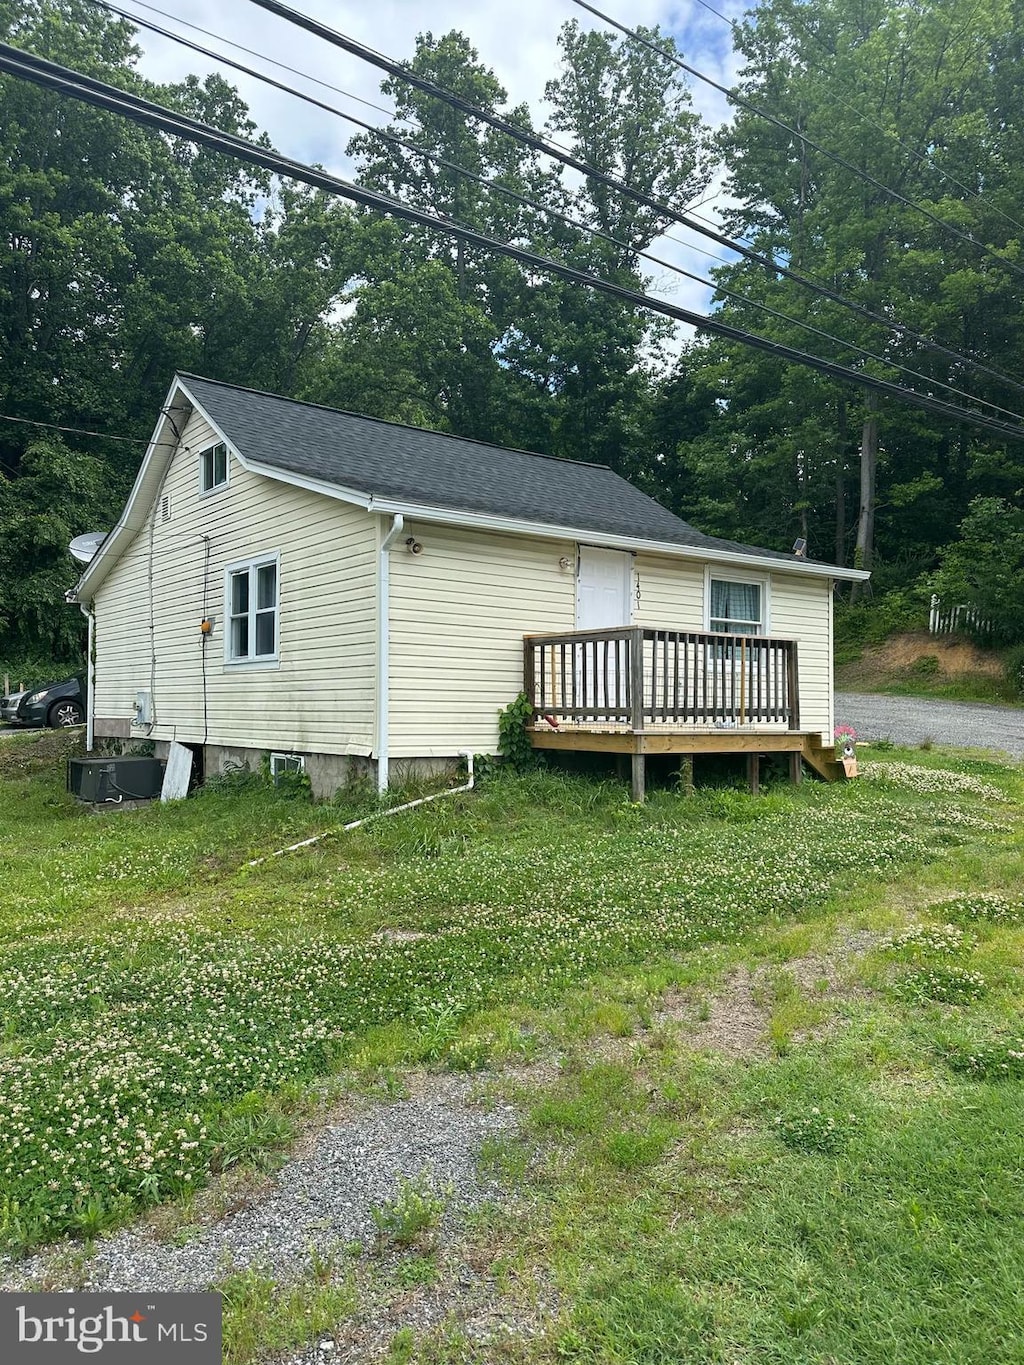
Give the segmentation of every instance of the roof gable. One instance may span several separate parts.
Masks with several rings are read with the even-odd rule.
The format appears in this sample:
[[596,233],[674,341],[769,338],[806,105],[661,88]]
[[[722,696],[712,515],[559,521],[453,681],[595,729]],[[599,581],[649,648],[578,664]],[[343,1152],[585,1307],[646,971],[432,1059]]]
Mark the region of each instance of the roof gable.
[[128,502],[118,522],[83,573],[76,590],[79,600],[90,599],[145,523],[191,410],[198,408],[243,464],[253,472],[388,515],[399,512],[424,519],[537,536],[555,535],[628,550],[644,550],[755,569],[778,568],[805,576],[865,581],[867,573],[704,535],[604,466],[540,455],[371,418],[181,373],[174,378]]
[[354,491],[369,501],[376,499],[512,519],[532,524],[688,547],[697,550],[771,558],[800,565],[807,563],[776,551],[762,550],[702,534],[605,466],[541,455],[380,420],[184,374],[179,378],[216,427],[245,460],[306,480]]

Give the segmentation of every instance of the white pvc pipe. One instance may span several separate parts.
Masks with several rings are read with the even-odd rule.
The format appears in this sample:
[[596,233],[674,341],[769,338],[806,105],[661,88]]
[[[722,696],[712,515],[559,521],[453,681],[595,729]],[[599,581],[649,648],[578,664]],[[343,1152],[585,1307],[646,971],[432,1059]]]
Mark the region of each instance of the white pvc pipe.
[[377,787],[380,794],[387,790],[389,774],[389,698],[390,676],[389,662],[390,644],[390,549],[404,528],[404,516],[396,512],[391,527],[381,543],[379,559],[378,590],[377,724]]
[[80,602],[80,609],[87,619],[88,625],[87,662],[86,732],[86,752],[91,753],[94,746],[94,708],[95,686],[94,643],[94,613]]
[[466,750],[462,756],[467,760],[468,779],[466,784],[405,803],[397,806],[348,823],[340,827],[328,829],[312,837],[275,851],[271,854],[249,861],[248,866],[255,867],[268,861],[313,845],[332,834],[348,832],[376,820],[415,808],[442,798],[473,790],[475,783],[473,757],[472,752]]

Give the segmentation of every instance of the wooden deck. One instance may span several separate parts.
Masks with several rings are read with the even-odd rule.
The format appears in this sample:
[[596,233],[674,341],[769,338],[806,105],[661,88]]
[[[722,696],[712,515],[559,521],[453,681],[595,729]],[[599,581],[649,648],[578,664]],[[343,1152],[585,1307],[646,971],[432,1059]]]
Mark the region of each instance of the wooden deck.
[[683,763],[702,753],[746,754],[751,790],[758,790],[760,758],[773,753],[789,754],[792,780],[800,781],[804,761],[825,780],[837,780],[843,774],[830,741],[817,732],[800,729],[796,640],[633,627],[610,630],[524,636],[524,689],[533,706],[535,719],[528,732],[535,748],[630,754],[634,800],[644,799],[646,755],[679,754]]

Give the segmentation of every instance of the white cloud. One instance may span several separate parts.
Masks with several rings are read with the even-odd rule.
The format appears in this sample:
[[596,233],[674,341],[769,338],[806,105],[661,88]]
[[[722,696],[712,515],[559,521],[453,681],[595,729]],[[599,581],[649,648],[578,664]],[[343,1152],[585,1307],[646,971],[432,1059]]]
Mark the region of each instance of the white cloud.
[[[436,36],[455,28],[463,32],[504,85],[512,103],[527,102],[538,125],[544,120],[543,87],[559,67],[558,34],[565,20],[576,17],[584,28],[603,26],[599,20],[569,3],[552,4],[549,0],[513,0],[472,5],[463,0],[382,0],[370,5],[349,0],[296,0],[296,8],[390,57],[403,61],[412,55],[417,34],[428,30]],[[162,17],[133,0],[122,0],[124,8],[275,77],[373,124],[387,121],[383,115],[314,83],[316,79],[376,104],[389,104],[379,90],[383,72],[244,0],[155,0],[180,19],[297,69],[305,80]],[[219,71],[242,93],[254,120],[283,154],[304,161],[316,160],[335,173],[351,177],[354,168],[344,149],[355,129],[344,121],[140,28],[141,72],[158,83]],[[631,26],[656,24],[675,36],[687,62],[725,86],[736,78],[730,28],[695,0],[631,0],[598,0],[598,6]],[[702,276],[715,264],[702,251],[720,252],[720,248],[680,226],[651,248],[657,255]],[[707,287],[651,266],[652,292],[688,308],[705,311],[711,298]],[[712,125],[728,117],[728,101],[702,81],[689,80],[694,105]],[[732,0],[716,0],[716,8],[729,17],[740,17],[743,7]],[[713,218],[722,200],[697,211]]]

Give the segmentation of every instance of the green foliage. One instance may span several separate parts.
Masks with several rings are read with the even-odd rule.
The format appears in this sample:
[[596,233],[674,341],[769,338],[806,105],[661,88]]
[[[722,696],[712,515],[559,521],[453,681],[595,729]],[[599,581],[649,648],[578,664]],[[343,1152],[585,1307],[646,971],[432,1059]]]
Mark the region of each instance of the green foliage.
[[307,1276],[293,1283],[281,1284],[254,1266],[229,1275],[214,1286],[223,1296],[224,1318],[224,1365],[252,1365],[266,1359],[267,1352],[284,1353],[330,1332],[352,1315],[359,1306],[358,1291],[350,1279],[324,1282],[318,1275]]
[[530,741],[526,728],[533,718],[533,707],[526,693],[522,692],[499,713],[499,750],[508,766],[515,772],[522,773],[538,767],[541,761],[540,756]]
[[983,1040],[970,1045],[962,1046],[949,1050],[948,1061],[953,1070],[979,1080],[997,1081],[1024,1080],[1024,1037]]
[[783,1143],[792,1150],[803,1153],[832,1155],[844,1151],[859,1128],[860,1121],[855,1113],[826,1113],[815,1105],[804,1110],[776,1116],[774,1123],[775,1131]]
[[294,1137],[294,1126],[285,1114],[266,1096],[253,1093],[242,1098],[230,1106],[212,1122],[206,1136],[210,1166],[214,1172],[225,1171],[241,1164],[261,1166],[264,1170],[271,1168],[278,1152]]
[[400,1246],[410,1246],[420,1241],[425,1234],[437,1225],[446,1206],[446,1196],[436,1191],[428,1173],[424,1171],[414,1178],[399,1176],[399,1193],[388,1203],[370,1210],[381,1243],[390,1243]]
[[894,589],[867,602],[860,601],[854,603],[838,598],[835,604],[834,629],[837,660],[855,657],[866,646],[882,644],[893,634],[923,630],[928,624],[928,594],[922,586],[914,585],[901,589]]
[[925,1003],[931,1001],[960,1005],[971,1004],[979,1000],[986,994],[988,987],[984,975],[969,968],[943,964],[930,964],[900,976],[895,982],[893,989],[901,998],[917,1003]]
[[1024,925],[1024,898],[1012,898],[997,893],[983,892],[966,892],[936,903],[928,908],[932,914],[955,924],[974,924],[979,923],[1014,927]]
[[1016,699],[1024,700],[1024,644],[1007,650],[1004,656],[1005,678],[1012,695]]
[[948,606],[964,603],[975,609],[985,624],[985,634],[1002,643],[1015,644],[1024,642],[1024,511],[1001,498],[981,497],[971,502],[968,514],[960,524],[959,538],[941,550],[940,567],[931,580],[932,588]]

